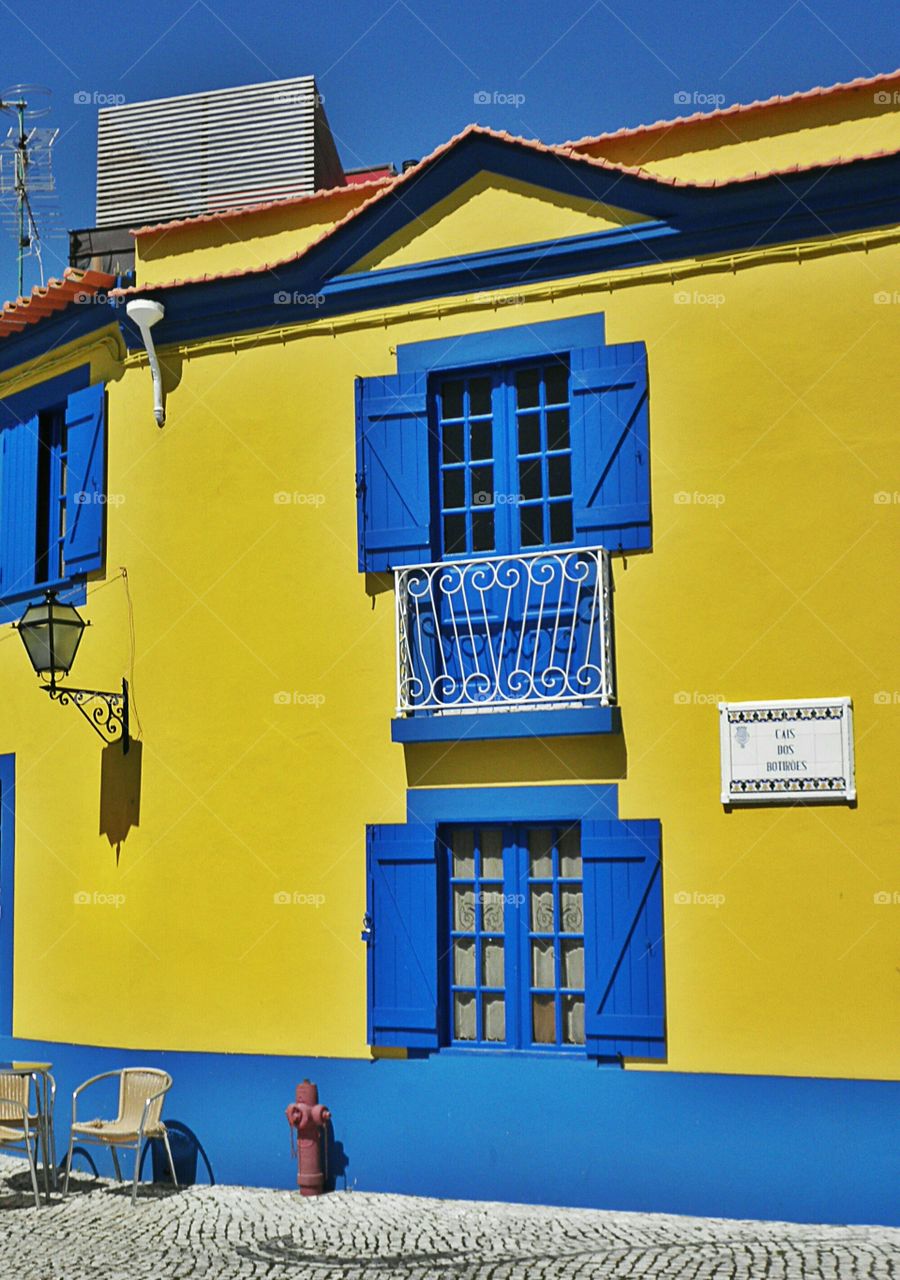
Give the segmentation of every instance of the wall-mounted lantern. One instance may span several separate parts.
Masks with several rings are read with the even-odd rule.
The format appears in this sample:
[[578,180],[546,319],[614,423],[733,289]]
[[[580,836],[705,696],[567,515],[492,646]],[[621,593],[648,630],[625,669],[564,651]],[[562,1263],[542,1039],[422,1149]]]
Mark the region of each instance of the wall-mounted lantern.
[[72,703],[106,743],[121,740],[124,754],[129,750],[129,712],[127,680],[123,678],[121,693],[66,687],[58,684],[59,677],[67,676],[73,663],[87,623],[73,606],[58,601],[56,591],[47,591],[44,601],[29,606],[16,626],[20,634],[33,667],[38,676],[49,681],[43,685],[49,696],[64,705]]

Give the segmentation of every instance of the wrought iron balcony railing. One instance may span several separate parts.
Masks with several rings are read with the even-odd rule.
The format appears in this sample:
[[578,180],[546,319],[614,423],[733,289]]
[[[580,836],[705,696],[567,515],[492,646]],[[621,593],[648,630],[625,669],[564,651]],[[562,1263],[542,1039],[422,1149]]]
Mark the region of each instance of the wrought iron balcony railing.
[[598,547],[447,561],[401,568],[395,571],[397,642],[397,707],[399,716],[577,706],[608,705],[614,700],[611,621],[611,584],[607,551]]

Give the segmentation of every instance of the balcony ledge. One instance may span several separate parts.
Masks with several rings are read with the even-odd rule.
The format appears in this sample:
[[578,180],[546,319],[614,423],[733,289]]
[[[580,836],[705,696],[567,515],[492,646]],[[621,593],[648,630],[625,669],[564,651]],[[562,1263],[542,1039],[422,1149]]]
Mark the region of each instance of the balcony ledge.
[[492,740],[512,738],[548,738],[618,733],[621,729],[620,707],[615,706],[587,707],[530,710],[510,712],[481,712],[446,715],[420,715],[393,719],[391,725],[392,741],[402,743],[431,742],[454,742],[466,740]]

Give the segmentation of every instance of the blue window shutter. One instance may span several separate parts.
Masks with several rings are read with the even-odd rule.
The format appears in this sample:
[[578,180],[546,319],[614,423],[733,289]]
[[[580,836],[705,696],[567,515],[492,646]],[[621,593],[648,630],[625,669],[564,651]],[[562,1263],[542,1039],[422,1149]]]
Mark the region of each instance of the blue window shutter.
[[585,921],[585,1030],[587,1053],[598,1057],[619,1056],[651,1058],[665,1058],[665,1033],[662,896],[660,855],[661,837],[659,820],[613,821],[583,821],[582,832]]
[[574,521],[576,542],[582,545],[603,545],[611,550],[637,550],[651,547],[648,429],[648,386],[646,349],[643,343],[579,349],[572,352],[571,373],[572,410],[571,414]]
[[357,475],[359,568],[369,572],[381,572],[399,566],[427,561],[430,557],[430,521],[431,513],[426,374],[417,372],[357,379]]
[[36,416],[8,427],[0,433],[0,542],[0,593],[6,598],[34,586],[36,563],[37,486],[38,464],[38,420]]
[[101,568],[103,563],[105,516],[105,390],[103,384],[96,384],[68,395],[66,411],[67,472],[66,477],[66,532],[63,556],[67,575]]
[[371,1045],[434,1049],[439,1043],[438,1004],[437,875],[437,841],[435,824],[412,823],[396,825],[372,825],[367,828],[368,1041]]

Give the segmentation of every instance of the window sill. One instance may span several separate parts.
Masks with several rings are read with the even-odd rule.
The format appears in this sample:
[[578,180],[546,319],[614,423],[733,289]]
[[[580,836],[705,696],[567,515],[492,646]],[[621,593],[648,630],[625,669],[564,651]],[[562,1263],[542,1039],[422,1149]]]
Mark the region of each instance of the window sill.
[[518,738],[546,738],[619,733],[621,728],[620,708],[615,706],[500,712],[480,712],[446,715],[424,715],[392,719],[391,734],[393,742],[405,743]]

